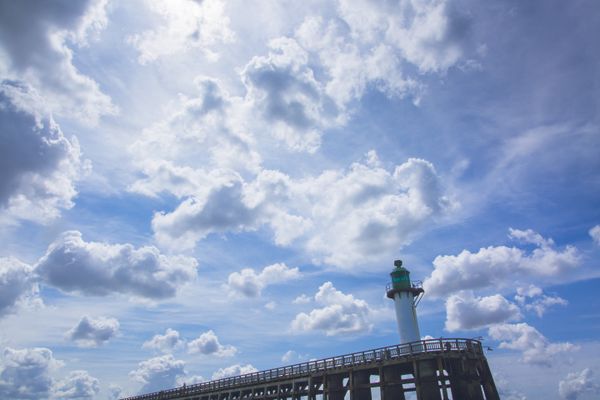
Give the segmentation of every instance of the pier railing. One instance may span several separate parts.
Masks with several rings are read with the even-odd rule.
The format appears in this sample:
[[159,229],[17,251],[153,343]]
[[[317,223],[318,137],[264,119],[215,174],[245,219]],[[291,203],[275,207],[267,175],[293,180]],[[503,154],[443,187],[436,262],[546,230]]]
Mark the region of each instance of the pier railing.
[[121,400],[168,400],[196,394],[211,392],[264,383],[285,379],[291,379],[317,373],[329,372],[337,369],[348,368],[381,361],[408,358],[425,353],[456,352],[469,352],[479,355],[484,354],[480,341],[474,339],[452,338],[441,338],[439,339],[431,339],[396,345],[301,363],[247,374],[194,384],[147,394],[129,397]]

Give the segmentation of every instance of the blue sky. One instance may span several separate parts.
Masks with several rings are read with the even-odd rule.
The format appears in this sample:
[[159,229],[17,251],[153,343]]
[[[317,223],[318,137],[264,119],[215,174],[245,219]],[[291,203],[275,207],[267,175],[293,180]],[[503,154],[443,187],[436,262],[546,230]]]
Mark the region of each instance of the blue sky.
[[396,343],[398,338],[392,305],[383,293],[395,258],[403,259],[414,280],[423,280],[425,296],[419,307],[421,334],[433,337],[482,337],[502,399],[593,399],[600,393],[600,317],[596,295],[600,279],[600,109],[600,6],[594,1],[352,1],[90,0],[73,2],[0,1],[0,311],[0,397],[19,399],[109,399]]

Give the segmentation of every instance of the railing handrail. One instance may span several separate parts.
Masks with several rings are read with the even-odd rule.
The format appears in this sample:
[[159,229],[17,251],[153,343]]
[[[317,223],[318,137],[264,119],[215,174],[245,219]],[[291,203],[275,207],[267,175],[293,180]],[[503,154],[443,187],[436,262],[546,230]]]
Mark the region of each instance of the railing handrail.
[[191,395],[244,385],[274,381],[284,378],[288,379],[316,372],[320,372],[383,360],[390,360],[402,358],[421,353],[458,351],[469,351],[479,354],[484,354],[480,341],[475,339],[455,338],[440,338],[438,339],[430,339],[395,345],[317,360],[310,361],[246,374],[209,381],[151,393],[124,398],[120,400],[166,400],[176,398],[171,396]]
[[[422,281],[416,280],[418,281],[411,281],[411,283],[410,287],[413,289],[422,289],[423,283],[422,285]],[[393,283],[387,283],[386,286],[386,292],[388,292],[394,288]]]

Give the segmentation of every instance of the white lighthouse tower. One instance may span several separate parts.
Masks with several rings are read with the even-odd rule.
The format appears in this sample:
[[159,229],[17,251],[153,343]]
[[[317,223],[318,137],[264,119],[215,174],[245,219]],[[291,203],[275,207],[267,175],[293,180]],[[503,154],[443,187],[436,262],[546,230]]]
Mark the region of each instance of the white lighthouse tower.
[[395,268],[391,273],[392,282],[387,288],[387,297],[394,300],[397,321],[400,338],[400,343],[408,343],[421,340],[416,313],[416,306],[424,292],[421,286],[410,282],[410,272],[402,266],[402,260],[396,260],[394,263]]

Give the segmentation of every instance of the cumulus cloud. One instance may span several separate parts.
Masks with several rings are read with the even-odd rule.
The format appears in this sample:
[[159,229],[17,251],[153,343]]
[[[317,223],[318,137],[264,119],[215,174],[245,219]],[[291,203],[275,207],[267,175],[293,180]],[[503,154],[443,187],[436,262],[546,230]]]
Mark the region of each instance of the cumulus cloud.
[[61,210],[70,208],[74,205],[72,200],[77,193],[74,185],[83,170],[79,145],[76,138],[67,139],[44,106],[43,101],[33,89],[24,83],[16,81],[3,81],[0,85],[0,140],[3,144],[0,148],[0,213],[6,214],[3,219],[8,220],[12,218],[46,222],[59,216]]
[[305,294],[301,294],[301,295],[297,297],[293,300],[293,304],[307,304],[311,302],[312,300],[313,299]]
[[32,267],[14,258],[0,258],[0,317],[14,312],[21,306],[41,301],[38,297],[38,288]]
[[118,334],[120,325],[117,319],[113,318],[99,317],[94,319],[84,315],[77,324],[77,325],[67,332],[67,338],[72,341],[76,342],[80,347],[95,347],[103,345]]
[[54,383],[50,373],[62,366],[62,363],[54,358],[52,352],[46,348],[37,348],[17,350],[11,348],[7,348],[3,351],[2,370],[0,373],[0,397],[7,399],[30,399],[34,400],[50,397]]
[[298,355],[295,351],[291,350],[289,350],[285,353],[284,353],[281,359],[282,362],[289,363],[296,359],[297,359]]
[[303,312],[296,315],[295,319],[291,323],[291,329],[298,332],[315,331],[315,330],[324,331],[328,337],[341,334],[350,334],[363,333],[369,331],[372,326],[371,320],[373,311],[364,300],[354,298],[352,294],[345,294],[335,288],[331,282],[327,282],[320,286],[318,291],[314,297],[316,302],[325,307],[313,309],[309,314]]
[[207,196],[210,189],[228,183],[237,175],[235,171],[242,173],[256,173],[261,159],[254,147],[253,138],[247,134],[244,124],[235,115],[238,109],[235,103],[239,103],[241,99],[231,97],[221,86],[220,82],[212,78],[200,77],[195,80],[198,95],[190,98],[182,97],[175,111],[165,119],[145,129],[140,137],[130,148],[135,164],[145,177],[133,183],[130,190],[149,196],[156,196],[162,192],[168,192],[180,198],[194,195],[200,198]]
[[408,1],[378,3],[365,0],[340,0],[338,4],[340,15],[351,28],[355,37],[372,46],[381,43],[391,46],[401,54],[404,60],[418,67],[421,72],[443,72],[458,62],[465,52],[468,41],[468,29],[470,22],[466,17],[453,7],[451,3],[443,0],[423,1],[418,2]]
[[67,7],[59,2],[46,2],[42,4],[32,1],[4,2],[0,5],[0,48],[6,56],[6,68],[15,76],[28,82],[41,92],[52,110],[63,115],[74,116],[86,121],[94,122],[103,114],[115,113],[116,109],[108,96],[102,93],[97,83],[79,72],[73,63],[73,53],[69,45],[85,46],[90,33],[100,31],[106,24],[106,8],[107,0],[85,0]]
[[187,50],[197,48],[202,51],[209,60],[214,60],[219,56],[213,49],[218,45],[232,41],[235,37],[229,26],[229,19],[225,13],[225,2],[221,0],[207,0],[203,1],[183,0],[153,1],[147,0],[147,6],[162,18],[162,23],[155,29],[128,37],[128,41],[139,51],[139,62],[144,64],[166,56],[171,56]]
[[515,239],[524,243],[531,244],[535,245],[541,248],[550,248],[555,244],[552,238],[545,238],[541,235],[531,229],[521,230],[517,229],[509,228],[509,238]]
[[246,100],[259,110],[275,136],[283,141],[292,149],[313,152],[320,146],[322,130],[343,123],[346,118],[339,111],[333,99],[326,94],[322,83],[317,80],[308,62],[309,54],[292,38],[283,37],[270,41],[269,46],[270,50],[268,56],[256,56],[247,64],[242,72],[242,78],[247,90]]
[[414,236],[422,230],[426,224],[434,222],[452,208],[452,204],[444,194],[441,182],[432,164],[425,160],[411,158],[394,169],[393,173],[378,167],[356,163],[345,173],[326,171],[314,180],[304,180],[298,186],[299,191],[306,191],[308,204],[312,204],[309,214],[314,225],[306,245],[308,251],[315,255],[315,260],[342,267],[351,267],[364,262],[379,260],[383,257],[390,257],[393,252],[411,242]]
[[305,354],[303,355],[293,350],[289,350],[285,353],[284,353],[281,359],[282,362],[290,364],[291,363],[295,363],[299,361],[300,360],[308,358],[308,355]]
[[589,230],[589,234],[590,236],[596,244],[600,246],[600,225],[596,225]]
[[176,349],[182,347],[185,342],[180,337],[179,332],[168,327],[164,335],[156,335],[151,339],[143,343],[142,347],[144,348],[153,349],[165,353],[170,353]]
[[204,382],[207,380],[203,377],[198,375],[194,375],[192,376],[182,376],[177,379],[176,387],[177,385],[177,387],[185,385],[191,385]]
[[179,377],[187,375],[184,369],[186,363],[181,360],[177,360],[170,354],[152,358],[139,363],[137,368],[129,373],[129,377],[135,381],[143,384],[140,393],[148,393],[175,387]]
[[552,343],[535,328],[525,323],[519,323],[517,324],[499,324],[490,327],[488,333],[492,339],[500,341],[500,348],[516,350],[522,352],[522,361],[529,364],[534,364],[546,366],[551,366],[554,357],[558,354],[570,352],[577,349],[578,347],[568,342]]
[[109,400],[117,400],[122,397],[121,396],[122,392],[122,388],[120,386],[112,384],[110,384],[108,389],[109,395]]
[[417,80],[404,75],[402,65],[402,57],[395,47],[387,43],[364,43],[361,36],[353,36],[347,25],[341,20],[325,20],[321,17],[308,17],[295,32],[295,38],[299,43],[319,60],[320,66],[326,73],[327,78],[323,84],[325,93],[334,100],[339,110],[349,113],[348,106],[355,100],[361,98],[368,87],[372,86],[391,97],[403,97],[407,95],[412,95],[417,104],[424,88]]
[[203,333],[197,338],[189,342],[187,346],[189,354],[194,354],[198,353],[206,355],[214,355],[218,357],[230,357],[236,354],[237,348],[230,345],[222,345],[214,331],[210,330]]
[[213,380],[222,379],[228,377],[237,376],[251,373],[259,371],[255,367],[250,364],[243,365],[236,364],[231,366],[220,369],[213,373],[212,378]]
[[527,287],[521,287],[517,288],[517,293],[515,296],[515,301],[526,310],[535,312],[540,319],[549,308],[556,305],[564,306],[568,305],[568,301],[558,296],[550,296],[543,294],[543,290],[534,285],[530,285]]
[[[422,2],[418,4],[407,1],[397,5],[383,5],[370,2],[343,2],[338,3],[339,18],[324,20],[319,17],[308,17],[292,35],[272,39],[268,44],[268,54],[253,57],[239,73],[246,92],[243,96],[232,98],[239,115],[228,115],[227,119],[236,122],[232,125],[249,127],[254,136],[259,137],[266,131],[285,143],[290,150],[314,152],[320,146],[322,134],[328,129],[344,125],[348,120],[352,102],[360,98],[370,85],[390,96],[401,97],[411,93],[417,103],[425,87],[414,77],[407,77],[403,70],[406,63],[413,64],[423,73],[442,73],[460,61],[467,46],[468,21],[463,15],[444,1]],[[128,40],[140,51],[140,62],[145,63],[167,55],[172,55],[191,48],[200,48],[209,58],[216,55],[213,51],[213,45],[231,41],[234,35],[229,28],[224,3],[220,0],[197,2],[189,0],[179,0],[168,2],[151,2],[150,8],[165,21],[158,29],[131,36]],[[194,118],[199,123],[202,118]]]
[[6,347],[3,352],[0,364],[0,398],[17,400],[60,399],[92,399],[100,392],[99,380],[91,376],[87,371],[79,370],[71,371],[64,379],[56,380],[52,377],[58,369],[65,365],[62,361],[55,359],[51,350],[44,348],[28,348],[18,350]]
[[484,297],[475,297],[472,292],[467,291],[452,295],[446,300],[446,316],[445,329],[450,332],[465,330],[476,329],[494,324],[521,319],[521,314],[517,305],[511,303],[502,296],[498,294]]
[[482,248],[476,253],[464,250],[456,256],[452,255],[438,256],[433,261],[434,271],[424,282],[424,288],[429,296],[439,298],[457,291],[468,289],[481,289],[491,287],[505,287],[513,284],[520,279],[531,277],[546,278],[559,276],[577,267],[580,262],[580,257],[576,248],[568,245],[562,250],[556,248],[551,239],[545,239],[531,230],[525,231],[510,229],[510,237],[525,241],[536,246],[531,252],[520,248],[502,246]]
[[[318,65],[322,69],[324,92],[333,99],[340,110],[345,110],[352,101],[361,98],[367,87],[374,87],[391,97],[412,96],[417,105],[425,89],[423,84],[419,82],[420,77],[406,72],[408,63],[416,66],[421,73],[444,73],[450,68],[459,64],[471,50],[469,33],[470,20],[447,1],[434,1],[416,2],[406,1],[382,3],[367,1],[350,1],[342,0],[337,2],[338,18],[328,20],[321,17],[308,17],[296,31],[294,38],[319,61]],[[476,60],[465,60],[465,63],[477,64]]]
[[600,386],[593,377],[593,372],[588,368],[586,368],[579,372],[569,373],[564,380],[559,381],[559,394],[562,399],[571,400],[576,400],[581,395],[585,393],[598,394],[600,393]]
[[260,211],[250,206],[244,202],[243,195],[244,182],[238,177],[231,177],[232,179],[212,188],[211,192],[186,199],[171,213],[155,213],[151,224],[159,242],[183,248],[190,248],[199,240],[212,233],[250,231],[258,228],[258,216]]
[[509,400],[527,400],[526,396],[515,388],[513,384],[506,379],[505,380],[504,376],[500,373],[494,375],[496,385],[498,390],[498,392],[502,399]]
[[239,272],[231,273],[228,278],[227,288],[232,295],[242,294],[247,297],[259,297],[263,289],[270,285],[289,281],[300,277],[301,276],[298,268],[291,268],[282,263],[277,263],[266,267],[259,273],[250,268],[243,269]]
[[71,372],[67,377],[57,382],[54,387],[53,392],[53,397],[60,399],[77,399],[81,400],[88,399],[92,399],[100,392],[99,380],[89,375],[88,371],[79,370]]
[[131,244],[108,244],[97,242],[85,242],[79,231],[67,231],[48,247],[46,254],[37,262],[36,271],[46,283],[69,293],[73,292],[85,295],[105,296],[112,293],[126,294],[148,299],[158,300],[174,296],[180,286],[196,277],[196,259],[180,256],[168,256],[161,254],[157,248],[148,246],[135,249]]
[[537,316],[541,318],[549,307],[556,305],[566,306],[568,303],[568,301],[560,297],[556,296],[549,296],[543,295],[540,299],[535,299],[532,303],[528,304],[524,304],[525,309],[530,311],[534,311],[537,315]]
[[212,187],[210,191],[184,200],[172,213],[156,213],[151,224],[160,243],[191,247],[199,240],[211,233],[250,231],[264,225],[271,227],[275,243],[282,246],[298,244],[312,255],[316,263],[325,263],[348,269],[360,264],[389,257],[400,248],[409,243],[426,225],[444,216],[454,205],[445,194],[440,179],[431,163],[420,159],[410,159],[390,172],[372,163],[355,163],[346,171],[327,170],[318,176],[294,179],[278,171],[264,170],[251,182],[246,182],[239,176],[230,176],[228,180]]

